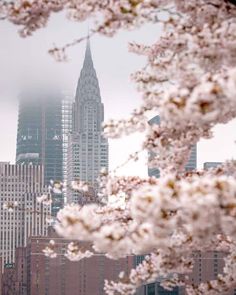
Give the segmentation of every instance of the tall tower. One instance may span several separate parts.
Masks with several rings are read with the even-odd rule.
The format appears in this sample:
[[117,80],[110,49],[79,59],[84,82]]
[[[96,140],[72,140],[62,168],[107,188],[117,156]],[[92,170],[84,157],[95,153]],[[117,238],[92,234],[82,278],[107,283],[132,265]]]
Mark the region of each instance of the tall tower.
[[72,124],[73,124],[72,120],[72,116],[73,100],[72,96],[68,95],[65,94],[62,103],[62,127],[63,147],[63,179],[66,184],[67,180],[67,163],[68,149],[69,137],[72,131]]
[[[63,110],[62,106],[63,96],[57,91],[39,88],[36,87],[32,89],[28,89],[21,94],[19,104],[16,156],[16,164],[25,164],[42,165],[44,169],[44,181],[45,185],[49,185],[50,181],[63,181],[63,175]],[[57,212],[63,205],[64,198],[63,198],[62,194],[53,194],[52,213],[55,216]]]
[[[69,139],[68,156],[68,182],[79,179],[79,180],[84,181],[95,188],[97,184],[97,179],[102,168],[108,169],[108,141],[102,136],[102,125],[104,118],[104,107],[101,100],[99,85],[95,69],[93,63],[90,46],[90,41],[88,37],[86,47],[85,56],[83,65],[78,82],[73,109],[73,130]],[[68,202],[82,203],[79,194],[72,191],[68,192]]]
[[62,98],[59,93],[54,93],[51,91],[43,91],[40,89],[34,89],[32,90],[28,90],[21,94],[19,103],[18,124],[17,137],[16,160],[16,164],[39,164],[44,166],[44,181],[47,186],[51,180],[62,180],[63,176],[62,167],[63,158],[62,145]]

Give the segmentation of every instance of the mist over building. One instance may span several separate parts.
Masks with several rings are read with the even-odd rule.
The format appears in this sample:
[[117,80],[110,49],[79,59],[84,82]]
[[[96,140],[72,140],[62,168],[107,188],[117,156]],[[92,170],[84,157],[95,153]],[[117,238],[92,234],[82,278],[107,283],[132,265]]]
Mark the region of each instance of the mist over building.
[[[33,165],[42,165],[44,170],[43,180],[45,185],[49,185],[51,181],[58,182],[65,181],[67,173],[67,157],[68,135],[72,128],[72,101],[69,96],[47,86],[44,89],[43,86],[26,89],[20,94],[19,101],[18,123],[17,134],[16,159],[16,164]],[[59,209],[63,207],[64,203],[64,196],[60,193],[52,193],[52,215],[55,217]]]
[[51,90],[44,90],[35,88],[37,89],[28,89],[21,93],[19,100],[18,127],[17,132],[16,164],[24,164],[43,165],[44,169],[44,180],[46,185],[50,184],[50,179],[55,181],[63,179],[63,152],[62,145],[63,141],[62,134],[62,103],[63,97],[59,92],[55,92]]

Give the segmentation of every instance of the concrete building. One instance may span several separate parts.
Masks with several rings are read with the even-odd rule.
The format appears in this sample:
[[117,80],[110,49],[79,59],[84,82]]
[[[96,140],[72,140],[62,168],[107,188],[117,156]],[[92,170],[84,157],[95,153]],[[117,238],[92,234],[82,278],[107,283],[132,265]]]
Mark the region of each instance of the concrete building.
[[64,97],[62,101],[62,127],[63,147],[63,180],[66,184],[67,180],[67,158],[68,152],[69,136],[72,132],[72,115],[73,109],[72,111],[73,105],[73,100],[71,96],[69,95],[64,95]]
[[204,170],[210,169],[211,168],[215,168],[221,165],[223,163],[221,162],[205,162],[203,166],[204,166]]
[[0,255],[2,259],[2,270],[5,264],[11,264],[15,262],[15,249],[18,247],[26,246],[27,240],[29,236],[39,235],[43,236],[47,234],[47,227],[46,218],[50,213],[50,207],[37,202],[37,197],[40,197],[46,189],[44,186],[43,177],[43,170],[41,166],[37,165],[13,165],[4,162],[0,162]]
[[186,165],[185,166],[185,171],[191,171],[196,169],[197,167],[197,144],[196,144],[192,146],[190,156]]
[[[73,131],[69,138],[68,155],[68,185],[70,185],[71,181],[78,180],[84,181],[96,189],[97,183],[97,179],[100,174],[100,170],[104,168],[108,169],[108,141],[102,136],[102,125],[104,118],[104,107],[101,101],[100,91],[96,72],[94,68],[90,47],[90,42],[88,38],[83,66],[80,74],[75,97],[75,101],[73,105]],[[68,203],[83,203],[81,200],[81,194],[77,193],[72,190],[68,194]]]

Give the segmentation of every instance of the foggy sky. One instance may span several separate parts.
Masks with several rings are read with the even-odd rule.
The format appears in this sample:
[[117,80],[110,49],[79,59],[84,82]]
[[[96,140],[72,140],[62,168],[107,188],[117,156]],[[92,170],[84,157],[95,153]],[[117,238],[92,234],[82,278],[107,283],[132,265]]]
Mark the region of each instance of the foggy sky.
[[[17,99],[21,91],[30,85],[46,82],[53,85],[68,95],[74,97],[76,87],[84,57],[85,42],[68,50],[69,61],[65,63],[58,63],[46,52],[53,44],[62,45],[87,34],[87,23],[76,23],[66,20],[63,14],[58,14],[52,18],[46,29],[42,29],[33,34],[33,36],[25,39],[20,38],[17,33],[17,28],[7,22],[0,22],[0,141],[0,161],[9,161],[14,163],[15,159],[17,120]],[[111,118],[121,118],[128,115],[141,101],[140,94],[136,91],[135,86],[130,80],[130,74],[145,65],[145,58],[133,54],[128,52],[128,41],[151,44],[160,37],[161,29],[159,25],[147,25],[141,29],[130,32],[121,32],[113,38],[96,36],[91,39],[91,49],[95,68],[98,76],[102,100],[105,107],[105,120]],[[229,124],[215,128],[215,139],[201,141],[198,145],[198,166],[201,167],[203,162],[210,161],[223,161],[236,156],[236,151],[234,141],[236,137],[236,119]],[[125,161],[129,154],[140,149],[141,135],[135,135],[130,138],[110,141],[110,169]],[[146,175],[147,171],[145,164],[145,153],[139,163],[131,164],[122,169],[119,173]]]

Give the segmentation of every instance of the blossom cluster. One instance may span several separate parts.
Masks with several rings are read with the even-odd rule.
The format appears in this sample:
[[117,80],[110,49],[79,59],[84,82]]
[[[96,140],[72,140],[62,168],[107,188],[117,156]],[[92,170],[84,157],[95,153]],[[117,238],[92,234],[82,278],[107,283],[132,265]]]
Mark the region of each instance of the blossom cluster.
[[44,252],[45,256],[52,258],[56,258],[57,256],[57,254],[55,250],[56,246],[56,244],[54,240],[50,240],[48,245],[43,249],[43,254]]
[[74,242],[72,242],[68,244],[67,250],[65,255],[69,260],[74,261],[78,261],[82,259],[92,257],[93,255],[94,254],[90,251],[89,250],[81,251],[80,247],[78,243],[77,244]]
[[[196,251],[205,251],[214,249],[228,251],[227,260],[232,254],[232,249],[236,232],[235,218],[236,214],[236,185],[235,178],[227,174],[227,167],[223,174],[224,166],[211,172],[203,172],[199,175],[195,173],[186,177],[175,176],[171,174],[154,181],[147,182],[139,186],[133,186],[132,196],[127,199],[125,206],[115,207],[111,206],[109,202],[105,206],[95,205],[89,205],[81,207],[76,205],[68,205],[58,213],[59,222],[56,227],[57,231],[61,236],[75,240],[93,242],[94,251],[98,253],[104,253],[107,257],[116,259],[129,255],[145,255],[152,252],[138,268],[132,271],[128,280],[117,282],[106,282],[106,289],[109,294],[115,294],[120,290],[118,294],[134,294],[136,288],[146,282],[152,282],[157,276],[166,278],[163,283],[168,285],[173,283],[169,276],[171,272],[179,275],[179,279],[174,278],[177,285],[181,285],[183,281],[181,276],[191,272],[193,265],[192,253]],[[215,283],[220,292],[227,287],[228,276],[232,276],[232,271]],[[223,280],[225,282],[221,288],[217,285]],[[190,293],[191,285],[187,289],[190,294],[202,294],[200,293]],[[123,182],[119,189],[126,187]],[[207,286],[201,284],[201,289]],[[228,163],[225,167],[232,165]]]
[[[22,36],[30,35],[37,29],[45,26],[51,14],[59,11],[66,10],[70,19],[81,21],[93,17],[94,25],[91,34],[99,33],[112,36],[121,29],[130,29],[149,22],[162,24],[163,34],[152,46],[130,43],[130,51],[146,57],[147,62],[145,67],[131,76],[143,98],[142,105],[133,112],[129,119],[111,120],[104,125],[104,132],[107,137],[116,138],[137,131],[145,132],[146,137],[142,148],[154,154],[149,165],[161,170],[161,179],[132,177],[120,177],[106,173],[102,173],[99,186],[99,196],[103,203],[81,206],[72,204],[68,205],[58,213],[56,229],[61,236],[76,241],[68,245],[67,256],[74,261],[89,256],[93,253],[81,251],[77,243],[82,240],[93,244],[93,251],[101,253],[115,259],[130,255],[146,255],[144,261],[125,278],[121,273],[119,282],[105,282],[105,289],[108,295],[120,294],[127,295],[135,293],[135,289],[145,283],[154,281],[158,277],[163,278],[162,283],[168,289],[176,285],[186,284],[187,294],[222,294],[232,287],[236,286],[235,267],[236,227],[236,161],[227,162],[221,167],[204,172],[200,170],[185,174],[184,169],[192,146],[202,138],[212,137],[212,128],[219,123],[226,123],[236,117],[236,4],[233,0],[88,0],[19,0],[14,2],[0,1],[0,17],[20,26]],[[194,263],[193,254],[197,251],[218,250],[223,249],[226,253],[224,274],[218,276],[216,280],[196,286],[188,285],[184,276],[191,271]],[[60,59],[65,57],[65,49],[83,40],[83,37],[61,48],[54,48],[50,52]],[[147,123],[150,111],[160,115],[161,123],[151,125]],[[73,183],[71,187],[83,191],[87,189],[87,183]],[[45,253],[53,257],[55,244],[51,243]],[[64,184],[52,184],[52,190],[61,191]],[[40,201],[47,201],[47,197],[42,197]],[[137,154],[130,158],[137,159]]]

